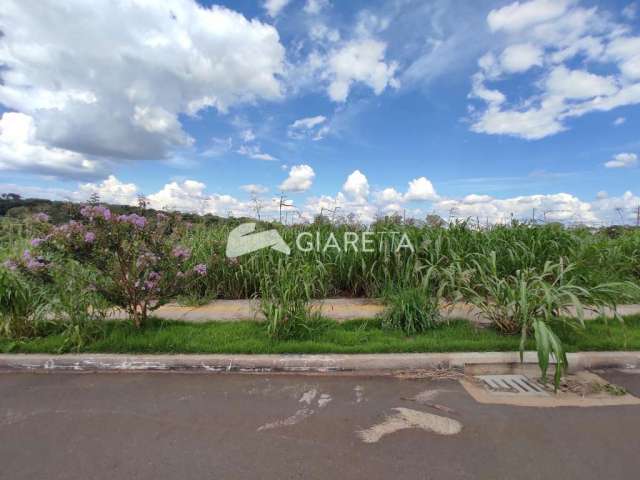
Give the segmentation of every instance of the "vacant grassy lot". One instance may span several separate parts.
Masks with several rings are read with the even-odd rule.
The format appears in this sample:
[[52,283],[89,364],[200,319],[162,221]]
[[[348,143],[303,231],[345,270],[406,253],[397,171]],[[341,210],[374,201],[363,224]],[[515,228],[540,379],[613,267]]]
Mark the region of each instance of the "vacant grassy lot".
[[[200,324],[153,320],[146,329],[140,330],[127,323],[115,322],[107,324],[103,334],[79,348],[84,352],[107,353],[362,353],[477,351],[516,351],[519,347],[519,337],[503,335],[489,328],[478,328],[465,321],[457,321],[442,325],[425,333],[407,336],[396,330],[384,329],[378,321],[357,320],[338,324],[331,321],[321,321],[310,330],[303,339],[274,340],[269,337],[264,324],[250,321],[236,322],[215,322]],[[573,329],[558,322],[553,325],[568,351],[640,350],[640,316],[626,318],[624,323],[598,320],[587,322],[586,329]],[[0,339],[0,350],[27,353],[58,353],[65,343],[63,335],[50,335],[45,337],[16,341]],[[530,340],[526,349],[535,349],[534,341]]]

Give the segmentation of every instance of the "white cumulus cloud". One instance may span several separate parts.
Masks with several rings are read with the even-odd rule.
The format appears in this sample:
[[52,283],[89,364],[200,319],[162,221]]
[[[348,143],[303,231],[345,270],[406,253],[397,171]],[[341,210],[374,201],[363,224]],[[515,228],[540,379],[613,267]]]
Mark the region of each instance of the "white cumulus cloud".
[[5,112],[0,119],[0,170],[7,170],[24,171],[47,175],[62,177],[73,177],[77,178],[96,177],[104,175],[104,165],[81,154],[62,148],[48,146],[37,139],[37,130],[33,118],[26,114],[15,112]]
[[546,83],[547,90],[550,94],[561,96],[568,99],[586,99],[601,96],[608,96],[616,93],[618,89],[614,78],[610,76],[606,77],[590,73],[583,70],[570,70],[563,66],[560,66],[551,71]]
[[279,188],[283,191],[288,192],[303,192],[309,189],[312,185],[315,174],[314,170],[308,165],[295,165],[291,167],[288,177],[282,182]]
[[510,222],[512,218],[517,219],[532,219],[535,215],[536,220],[567,222],[596,223],[598,219],[597,215],[593,212],[592,205],[568,193],[558,193],[556,194],[521,196],[503,199],[498,199],[483,195],[469,195],[462,200],[450,199],[443,199],[434,205],[435,210],[445,219],[478,219],[482,223],[488,222],[490,224]]
[[328,61],[329,72],[332,79],[328,89],[329,96],[333,101],[340,102],[346,101],[353,83],[360,82],[372,88],[376,95],[381,94],[387,86],[395,88],[399,86],[399,82],[394,76],[398,66],[396,62],[386,63],[385,58],[386,43],[378,40],[367,38],[349,41],[340,48],[332,52]]
[[299,119],[293,122],[290,127],[294,129],[311,129],[316,126],[326,121],[326,117],[319,115],[320,116],[308,117]]
[[[470,104],[471,130],[480,133],[511,136],[532,140],[540,139],[567,130],[569,120],[597,111],[609,111],[622,106],[640,104],[640,37],[630,37],[631,25],[613,22],[613,17],[595,7],[584,7],[576,0],[531,0],[524,2],[517,1],[490,12],[487,19],[490,30],[501,33],[507,45],[499,56],[493,51],[486,52],[478,61],[479,70],[472,76],[470,98],[478,99],[486,104],[480,108]],[[514,75],[527,71],[528,76],[510,99],[507,82]],[[539,67],[531,72],[533,66]]]
[[210,213],[225,216],[230,212],[237,216],[245,214],[250,211],[250,206],[229,195],[213,194],[209,194],[205,192],[206,186],[204,183],[193,180],[186,180],[182,182],[172,182],[167,184],[159,191],[147,197],[150,202],[150,207],[161,210],[175,210],[203,214]]
[[263,5],[269,16],[276,17],[290,2],[290,0],[266,0]]
[[[279,99],[283,91],[278,76],[283,73],[285,50],[274,27],[256,20],[249,20],[239,13],[221,6],[203,7],[193,0],[125,2],[68,0],[63,5],[54,0],[31,2],[4,0],[0,17],[0,64],[0,104],[33,117],[37,141],[50,148],[57,148],[102,159],[161,159],[170,157],[172,150],[187,147],[194,141],[183,129],[179,119],[180,114],[194,115],[203,108],[212,107],[222,111],[238,103]],[[31,170],[46,171],[38,161],[27,162]],[[88,168],[78,161],[76,171],[81,173]]]
[[492,10],[487,17],[488,25],[492,31],[497,31],[502,30],[510,32],[520,31],[530,26],[557,18],[566,12],[568,6],[575,2],[572,0],[530,0],[532,1],[515,2],[496,10]]
[[303,10],[310,15],[314,15],[319,13],[325,8],[329,5],[329,0],[307,0]]
[[246,156],[253,159],[265,161],[276,161],[277,158],[269,154],[262,151],[259,146],[255,145],[242,145],[237,149],[237,153],[241,155]]
[[356,170],[347,177],[347,179],[343,185],[342,190],[353,200],[357,202],[366,202],[369,194],[369,184],[365,175],[358,170]]
[[504,71],[511,73],[519,73],[524,72],[535,66],[542,66],[543,62],[543,50],[539,47],[531,43],[523,43],[521,44],[516,44],[506,47],[501,56],[501,65]]
[[613,159],[606,162],[605,165],[606,168],[626,168],[636,166],[638,162],[638,158],[636,154],[632,153],[620,153],[615,155]]
[[435,189],[430,181],[425,177],[419,177],[409,182],[409,186],[404,198],[409,201],[423,201],[434,200],[438,198]]
[[308,117],[295,120],[288,128],[288,135],[292,138],[299,139],[309,137],[313,140],[321,140],[329,132],[329,127],[326,123],[327,119],[325,116],[319,115],[318,116]]
[[239,187],[243,190],[248,193],[253,194],[261,194],[266,193],[269,189],[266,187],[262,185],[258,184],[246,184]]
[[84,183],[79,186],[79,191],[75,196],[81,201],[86,201],[94,194],[98,195],[101,202],[114,204],[129,205],[133,205],[137,203],[138,187],[133,183],[126,183],[122,182],[113,175],[109,175],[107,179],[98,184],[94,183]]
[[379,204],[386,204],[399,203],[403,201],[403,195],[395,189],[391,187],[388,187],[379,192],[376,192],[375,196]]

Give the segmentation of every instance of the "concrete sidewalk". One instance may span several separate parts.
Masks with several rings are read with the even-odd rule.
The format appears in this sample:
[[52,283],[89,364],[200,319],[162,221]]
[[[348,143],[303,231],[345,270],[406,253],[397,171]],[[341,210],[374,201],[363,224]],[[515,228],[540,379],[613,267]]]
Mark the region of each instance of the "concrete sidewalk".
[[[168,304],[153,312],[153,316],[163,319],[197,323],[217,321],[265,320],[260,310],[259,300],[217,300],[205,305],[192,307],[175,304]],[[380,300],[361,298],[332,298],[313,301],[313,308],[318,309],[324,317],[338,321],[343,321],[357,319],[372,319],[384,312],[384,305]],[[476,308],[468,304],[458,303],[442,309],[441,314],[444,319],[463,319],[482,324],[490,322]],[[618,306],[617,311],[621,315],[629,315],[640,314],[640,304]],[[109,319],[123,319],[128,317],[125,312],[117,310],[110,314]],[[585,318],[590,319],[598,317],[598,313],[591,311],[585,311]],[[602,313],[611,319],[613,312],[609,309],[605,309]]]

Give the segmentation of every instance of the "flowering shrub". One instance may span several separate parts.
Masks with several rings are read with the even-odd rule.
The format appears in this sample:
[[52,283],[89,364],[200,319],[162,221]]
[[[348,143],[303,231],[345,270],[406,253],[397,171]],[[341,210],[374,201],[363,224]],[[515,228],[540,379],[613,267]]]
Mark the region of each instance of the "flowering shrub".
[[191,251],[177,244],[179,236],[184,229],[184,225],[179,219],[162,214],[150,219],[137,214],[115,215],[107,208],[102,206],[84,206],[80,212],[82,219],[51,228],[48,234],[42,238],[34,239],[31,243],[40,255],[27,250],[23,258],[15,262],[16,266],[33,274],[41,273],[48,268],[46,258],[71,257],[86,266],[92,267],[100,273],[96,282],[96,290],[112,303],[125,309],[139,328],[144,323],[150,312],[165,303],[176,295],[197,276],[206,274],[206,265],[197,265],[192,269],[186,268],[186,262],[190,257]]

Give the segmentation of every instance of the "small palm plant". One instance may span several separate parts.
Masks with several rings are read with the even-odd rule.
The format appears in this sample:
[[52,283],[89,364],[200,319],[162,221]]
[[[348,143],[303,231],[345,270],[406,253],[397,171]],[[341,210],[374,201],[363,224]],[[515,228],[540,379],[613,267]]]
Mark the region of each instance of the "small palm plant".
[[570,272],[576,267],[561,259],[557,262],[546,261],[541,270],[530,268],[518,270],[512,275],[500,276],[497,271],[495,251],[489,255],[474,260],[474,274],[461,289],[462,295],[482,313],[500,331],[507,334],[520,334],[520,355],[522,361],[527,340],[533,333],[543,380],[545,382],[550,360],[555,359],[554,383],[557,390],[562,375],[568,367],[568,360],[561,341],[553,331],[552,326],[553,321],[561,321],[573,327],[584,327],[584,309],[598,309],[609,305],[615,313],[615,300],[624,297],[625,293],[638,288],[628,283],[605,284],[589,289],[576,285]]

